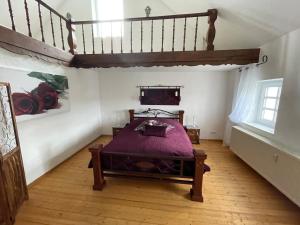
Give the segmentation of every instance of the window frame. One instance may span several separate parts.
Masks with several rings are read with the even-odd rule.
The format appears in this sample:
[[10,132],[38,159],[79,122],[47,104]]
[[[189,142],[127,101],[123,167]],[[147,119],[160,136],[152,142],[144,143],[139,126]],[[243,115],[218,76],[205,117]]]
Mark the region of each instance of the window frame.
[[[105,23],[96,23],[92,25],[94,30],[94,38],[120,38],[124,36],[124,22],[109,22]],[[102,18],[101,17],[100,12],[96,11],[99,7],[99,4],[101,7],[101,1],[104,1],[102,0],[91,0],[92,16],[92,20],[108,21],[116,19],[124,19],[124,0],[118,0],[122,2],[123,13],[120,17]],[[116,26],[117,24],[117,29],[113,26]],[[106,30],[105,29],[109,28],[110,29]]]
[[[281,94],[282,90],[283,78],[278,78],[280,79],[265,80],[259,81],[258,84],[258,94],[256,102],[256,107],[254,117],[254,123],[258,124],[258,125],[273,129],[274,130],[277,120],[278,111],[279,107]],[[270,97],[266,96],[267,89],[271,87],[278,87],[279,89],[276,97]],[[263,112],[265,110],[269,110],[274,112],[274,117],[272,121],[267,120],[262,118]],[[264,106],[265,104],[266,99],[275,99],[275,109],[268,108]]]

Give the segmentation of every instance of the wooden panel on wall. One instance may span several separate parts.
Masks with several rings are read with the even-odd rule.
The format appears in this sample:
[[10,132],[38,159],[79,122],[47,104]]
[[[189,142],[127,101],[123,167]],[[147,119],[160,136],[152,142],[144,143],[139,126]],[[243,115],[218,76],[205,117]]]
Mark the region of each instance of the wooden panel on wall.
[[140,91],[140,101],[141,105],[179,105],[181,99],[180,94],[180,88],[141,88]]

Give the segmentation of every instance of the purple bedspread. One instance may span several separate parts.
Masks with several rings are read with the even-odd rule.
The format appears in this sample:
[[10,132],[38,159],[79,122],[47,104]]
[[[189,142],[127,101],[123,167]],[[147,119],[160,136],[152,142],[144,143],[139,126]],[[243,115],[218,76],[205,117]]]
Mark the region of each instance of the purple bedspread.
[[[121,130],[117,137],[116,137],[107,145],[104,148],[101,152],[101,157],[102,165],[104,170],[125,171],[146,172],[162,174],[169,174],[180,175],[181,173],[180,169],[183,165],[183,173],[182,175],[192,177],[194,173],[195,166],[193,148],[192,144],[183,126],[177,120],[157,118],[155,119],[171,125],[175,128],[169,130],[166,137],[148,136],[142,135],[141,131],[135,131],[135,128],[146,119],[135,120]],[[160,157],[187,157],[182,166],[181,161],[177,159],[163,159]],[[211,170],[208,166],[204,165],[204,172]],[[117,154],[110,158],[110,153],[115,153]],[[89,166],[91,169],[92,165],[92,161],[90,161]]]
[[140,132],[133,130],[146,119],[141,119],[133,121],[123,129],[121,131],[116,138],[111,141],[107,146],[105,146],[102,152],[105,153],[113,152],[117,153],[128,153],[140,155],[151,156],[173,156],[188,157],[193,157],[193,147],[191,142],[184,128],[178,121],[170,119],[157,118],[154,120],[158,120],[164,123],[167,123],[175,127],[167,132],[167,137],[145,136]]

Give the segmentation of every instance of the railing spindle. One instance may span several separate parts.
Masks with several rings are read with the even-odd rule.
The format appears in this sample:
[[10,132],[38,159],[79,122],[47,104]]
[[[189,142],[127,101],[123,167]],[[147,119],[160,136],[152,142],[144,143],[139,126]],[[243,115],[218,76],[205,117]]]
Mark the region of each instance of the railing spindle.
[[161,52],[165,51],[164,50],[164,18],[162,21],[162,41]]
[[100,22],[101,26],[101,50],[102,54],[104,54],[104,50],[103,37],[103,31],[102,33],[103,29],[103,24],[101,23]]
[[141,19],[141,48],[140,52],[143,52],[143,22]]
[[115,53],[113,51],[113,33],[112,28],[113,30],[112,22],[110,23],[111,31],[111,54]]
[[153,52],[153,20],[151,20],[151,52]]
[[55,47],[56,47],[55,36],[53,22],[52,12],[50,9],[50,20],[52,33],[53,45]]
[[130,38],[131,44],[131,54],[133,52],[132,43],[132,20],[131,22],[131,26],[130,24],[131,30]]
[[43,25],[42,18],[41,9],[40,2],[38,2],[38,7],[39,19],[41,32],[42,38],[42,42],[45,42],[44,36]]
[[196,50],[197,46],[196,48],[197,42],[197,38],[198,24],[198,16],[196,19],[195,35],[194,46],[194,51],[196,51]]
[[62,19],[60,16],[60,29],[61,33],[62,45],[63,50],[65,50],[64,37],[62,23]]
[[121,32],[120,43],[121,49],[121,53],[123,53],[123,24],[122,22],[120,28],[121,26]]
[[28,30],[28,34],[31,38],[32,36],[30,24],[30,20],[29,16],[28,5],[26,0],[24,0],[25,11],[26,15],[27,24]]
[[14,20],[13,12],[11,2],[12,1],[8,0],[8,4],[10,17],[12,26],[12,30],[16,31]]
[[184,32],[183,45],[183,51],[185,51],[185,47],[186,37],[186,23],[187,19],[185,16],[184,28]]
[[174,52],[174,48],[175,34],[175,17],[173,20],[173,31],[172,44],[172,52]]
[[82,23],[82,32],[83,42],[84,54],[86,54],[86,49],[85,42],[85,38],[84,27]]
[[93,24],[91,24],[92,34],[92,53],[95,54],[95,50],[94,39],[94,28]]

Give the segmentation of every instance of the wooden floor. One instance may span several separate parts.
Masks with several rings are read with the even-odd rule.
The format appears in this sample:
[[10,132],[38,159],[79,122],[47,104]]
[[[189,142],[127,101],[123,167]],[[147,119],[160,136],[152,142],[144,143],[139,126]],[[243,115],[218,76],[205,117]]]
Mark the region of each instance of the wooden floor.
[[[164,224],[174,224],[183,225],[190,224],[217,225],[237,225],[270,224],[274,225],[283,224],[300,224],[300,209],[292,203],[278,191],[233,154],[219,142],[213,141],[205,141],[194,147],[204,149],[208,155],[207,163],[211,166],[212,171],[204,176],[204,203],[193,202],[189,200],[188,194],[190,186],[186,185],[155,182],[140,180],[119,179],[113,178],[107,179],[107,185],[102,192],[91,191],[92,179],[92,171],[86,167],[90,157],[87,148],[83,150],[32,185],[29,190],[30,200],[24,204],[17,217],[16,225],[88,225],[105,224],[109,225]],[[105,143],[110,141],[111,137],[102,137],[96,142]]]

